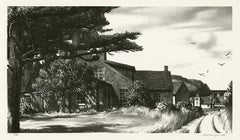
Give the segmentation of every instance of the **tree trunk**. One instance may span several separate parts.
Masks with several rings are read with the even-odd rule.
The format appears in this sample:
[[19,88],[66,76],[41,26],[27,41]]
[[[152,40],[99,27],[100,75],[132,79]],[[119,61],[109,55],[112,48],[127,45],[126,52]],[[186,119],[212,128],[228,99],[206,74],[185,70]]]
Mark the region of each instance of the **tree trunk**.
[[22,70],[21,63],[19,59],[19,52],[20,51],[16,50],[16,45],[12,38],[8,38],[8,49],[9,55],[8,53],[9,59],[8,57],[9,62],[8,73],[7,72],[8,78],[8,132],[11,133],[15,133],[20,132],[19,118],[20,112],[19,114],[20,108],[20,100],[21,86],[22,74]]
[[12,73],[8,71],[8,112],[8,131],[9,133],[13,133],[20,132],[19,118],[20,114],[19,112],[20,108],[20,101],[21,83],[21,69],[20,69],[18,70],[17,70],[13,73]]
[[65,114],[66,110],[66,105],[65,96],[63,94],[61,103],[62,107],[62,112],[64,112]]

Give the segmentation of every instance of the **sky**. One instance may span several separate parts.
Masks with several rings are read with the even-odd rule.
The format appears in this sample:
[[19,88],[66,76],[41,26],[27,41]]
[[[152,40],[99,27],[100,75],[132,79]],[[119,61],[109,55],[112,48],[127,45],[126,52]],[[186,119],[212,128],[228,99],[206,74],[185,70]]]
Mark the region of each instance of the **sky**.
[[[232,25],[232,7],[121,7],[116,9],[105,15],[110,24],[106,28],[114,29],[109,33],[118,33],[127,31],[132,32],[141,32],[141,35],[135,42],[141,46],[143,46],[143,51],[128,53],[122,52],[114,53],[114,55],[108,55],[108,60],[115,61],[135,66],[136,70],[153,70],[162,71],[165,65],[167,65],[172,74],[181,75],[184,77],[191,79],[198,79],[208,84],[211,89],[226,89],[233,77],[231,76],[232,60],[232,54],[226,56],[229,52],[233,53],[232,50],[233,43],[232,36],[233,38]],[[223,66],[219,65],[223,63],[225,64]]]

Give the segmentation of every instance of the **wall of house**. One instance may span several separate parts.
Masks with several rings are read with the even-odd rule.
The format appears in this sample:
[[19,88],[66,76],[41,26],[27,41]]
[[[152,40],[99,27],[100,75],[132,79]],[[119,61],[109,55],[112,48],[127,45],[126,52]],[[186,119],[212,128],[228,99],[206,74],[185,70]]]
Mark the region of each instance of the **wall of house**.
[[[129,85],[132,84],[133,81],[126,76],[121,73],[121,72],[114,68],[105,63],[104,61],[100,60],[99,61],[95,61],[90,63],[98,68],[104,68],[104,79],[101,79],[110,85],[112,86],[110,87],[109,87],[103,84],[104,85],[100,85],[100,89],[102,88],[104,91],[104,98],[108,98],[109,99],[107,103],[101,105],[100,103],[101,108],[105,108],[111,106],[119,106],[120,90],[123,89],[128,89]],[[96,108],[96,95],[87,95],[86,99],[87,103],[86,103],[88,108]],[[121,71],[124,73],[129,76],[133,74],[128,71]],[[81,61],[80,59],[79,61]]]
[[132,84],[132,80],[131,80],[125,76],[123,75],[118,71],[110,66],[106,64],[104,64],[106,70],[105,77],[105,81],[110,84],[111,84],[114,90],[114,91],[118,98],[119,100],[120,94],[120,89],[128,89],[128,87]]
[[81,110],[90,109],[97,109],[97,104],[99,105],[99,109],[101,110],[108,109],[113,107],[117,107],[118,105],[118,99],[111,85],[107,84],[101,84],[101,83],[97,86],[99,87],[98,92],[98,94],[95,90],[95,92],[89,92],[84,94],[84,102],[83,100],[80,104],[78,97],[80,95],[73,95],[72,101],[74,109],[76,110],[77,109],[81,111]]
[[188,102],[190,97],[190,93],[186,87],[187,86],[181,86],[177,93],[176,93],[175,97],[175,101],[176,105],[177,103],[182,101],[187,102]]
[[86,93],[84,93],[82,94],[83,98],[82,102],[81,100],[80,102],[79,96],[80,96],[79,94],[75,94],[73,95],[71,100],[73,109],[76,110],[80,110],[78,111],[94,108],[92,109],[96,109],[96,93],[94,92],[90,92],[90,91]]
[[154,102],[159,102],[172,103],[173,95],[171,91],[161,91],[157,90],[155,91],[149,91],[150,96]]
[[119,102],[119,101],[115,93],[114,94],[114,89],[113,91],[112,87],[105,85],[104,84],[102,88],[101,86],[101,89],[99,93],[99,100],[100,110],[109,109],[113,107],[117,107]]
[[160,102],[172,103],[172,101],[173,95],[171,91],[164,91],[166,92],[161,92],[160,97]]

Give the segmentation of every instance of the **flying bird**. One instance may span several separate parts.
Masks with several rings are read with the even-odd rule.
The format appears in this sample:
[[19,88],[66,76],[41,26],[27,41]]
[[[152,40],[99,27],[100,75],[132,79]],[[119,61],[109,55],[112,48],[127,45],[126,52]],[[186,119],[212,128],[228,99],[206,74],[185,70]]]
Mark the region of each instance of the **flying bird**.
[[226,54],[224,55],[227,56],[232,55],[232,52],[231,51]]
[[222,66],[226,64],[224,63],[218,63],[218,65]]
[[191,42],[190,44],[194,45],[198,43],[196,42]]
[[205,74],[203,73],[199,73],[200,76],[205,76]]

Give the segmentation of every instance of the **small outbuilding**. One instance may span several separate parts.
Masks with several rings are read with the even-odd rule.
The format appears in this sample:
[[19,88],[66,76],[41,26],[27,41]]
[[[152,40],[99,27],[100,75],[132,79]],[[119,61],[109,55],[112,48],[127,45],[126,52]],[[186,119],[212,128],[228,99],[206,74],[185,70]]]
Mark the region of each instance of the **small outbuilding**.
[[190,93],[187,87],[184,82],[173,82],[173,104],[177,104],[179,102],[189,102],[190,97]]

